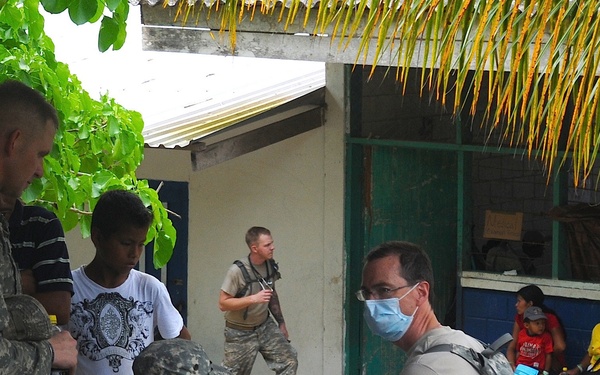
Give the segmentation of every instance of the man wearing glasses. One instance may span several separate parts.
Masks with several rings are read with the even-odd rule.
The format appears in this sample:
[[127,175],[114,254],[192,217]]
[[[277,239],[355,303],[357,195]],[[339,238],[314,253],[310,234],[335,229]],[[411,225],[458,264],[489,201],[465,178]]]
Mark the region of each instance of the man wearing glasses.
[[364,309],[364,318],[371,331],[396,345],[408,354],[401,375],[428,375],[432,374],[449,375],[475,375],[479,372],[462,358],[450,352],[436,352],[424,353],[430,348],[439,344],[459,344],[481,352],[484,348],[480,342],[461,331],[442,325],[438,320],[433,310],[433,272],[430,259],[424,251],[416,245],[408,242],[392,241],[382,244],[371,250],[366,257],[363,272],[361,289],[356,293],[358,299],[365,302]]
[[[250,375],[257,353],[260,352],[269,367],[279,375],[295,375],[298,365],[296,350],[291,345],[274,283],[280,278],[277,265],[273,260],[273,253],[275,249],[270,231],[263,227],[252,227],[247,232],[245,238],[250,251],[247,257],[237,260],[229,268],[221,288],[218,307],[225,312],[226,327],[223,365],[229,368],[234,375]],[[269,315],[273,316],[274,320]]]

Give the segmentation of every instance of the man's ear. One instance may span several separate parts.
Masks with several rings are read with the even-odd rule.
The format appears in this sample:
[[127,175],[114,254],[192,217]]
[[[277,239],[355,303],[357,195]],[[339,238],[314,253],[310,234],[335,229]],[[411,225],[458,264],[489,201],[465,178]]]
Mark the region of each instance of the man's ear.
[[7,156],[11,156],[15,151],[17,142],[23,135],[20,129],[16,129],[14,130],[8,134],[7,138],[5,141],[4,146],[4,150],[3,150],[6,154]]
[[424,302],[429,300],[430,288],[430,284],[426,281],[421,281],[416,288],[415,288],[418,293],[419,297],[418,298],[418,305],[420,305]]
[[93,227],[92,226],[90,237],[94,245],[96,246],[99,244],[99,240],[100,242],[102,236],[100,232],[97,228]]

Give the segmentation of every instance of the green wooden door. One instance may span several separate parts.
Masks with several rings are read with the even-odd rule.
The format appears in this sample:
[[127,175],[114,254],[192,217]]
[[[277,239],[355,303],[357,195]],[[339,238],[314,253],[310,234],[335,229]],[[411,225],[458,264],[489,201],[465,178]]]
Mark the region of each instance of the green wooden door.
[[[457,274],[456,266],[457,262],[456,240],[457,236],[457,158],[455,152],[412,149],[388,146],[355,146],[351,152],[355,155],[349,159],[353,171],[361,170],[360,175],[355,172],[350,173],[349,179],[350,187],[349,210],[350,229],[354,232],[347,237],[349,250],[348,285],[355,291],[360,285],[362,259],[369,249],[385,240],[404,240],[414,242],[425,248],[432,260],[436,284],[434,288],[436,299],[434,307],[439,319],[443,320],[453,301]],[[371,374],[376,375],[399,374],[405,359],[403,352],[393,345],[371,334],[362,317],[362,303],[350,301],[349,306],[347,352],[351,358],[347,362],[347,374]],[[360,215],[354,210],[361,209]]]

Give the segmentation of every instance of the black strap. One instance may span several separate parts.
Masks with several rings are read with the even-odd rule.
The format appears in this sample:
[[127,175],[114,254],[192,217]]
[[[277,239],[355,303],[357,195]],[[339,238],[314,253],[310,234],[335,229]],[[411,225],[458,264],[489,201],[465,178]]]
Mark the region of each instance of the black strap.
[[252,280],[246,268],[243,263],[239,260],[235,260],[234,263],[235,264],[239,267],[242,273],[244,279],[245,285],[236,293],[235,297],[237,298],[242,297],[245,295],[249,285],[253,282],[255,282],[258,280]]
[[269,259],[266,263],[267,275],[264,279],[262,276],[256,269],[253,265],[248,256],[248,261],[255,277],[256,278],[252,278],[241,260],[235,260],[234,262],[240,269],[242,273],[245,283],[245,285],[236,293],[235,297],[238,298],[245,296],[248,289],[251,283],[260,282],[261,279],[265,282],[270,280],[272,281],[277,278],[281,277],[278,271],[278,265],[273,259]]
[[266,278],[263,278],[263,277],[254,266],[250,259],[250,257],[248,254],[248,262],[257,280],[265,280],[265,281],[270,279],[270,275],[269,266],[271,260],[270,258],[268,262],[266,262],[266,269],[267,273]]
[[[247,269],[241,260],[235,260],[234,262],[240,269],[242,273],[245,283],[245,285],[236,293],[235,298],[240,298],[245,296],[251,284],[255,282],[260,282],[259,279],[265,280],[259,272],[255,268],[250,260],[248,255],[248,261],[253,272],[256,278],[253,279],[250,275]],[[270,267],[273,271],[274,275],[279,275],[278,271],[278,267],[273,259],[269,259],[266,265],[267,271],[267,275],[266,279],[268,280],[271,278]],[[246,321],[248,313],[248,307],[246,307],[242,318]]]
[[511,334],[510,333],[506,333],[497,339],[485,349],[482,352],[483,355],[488,357],[496,352],[513,340],[513,338]]

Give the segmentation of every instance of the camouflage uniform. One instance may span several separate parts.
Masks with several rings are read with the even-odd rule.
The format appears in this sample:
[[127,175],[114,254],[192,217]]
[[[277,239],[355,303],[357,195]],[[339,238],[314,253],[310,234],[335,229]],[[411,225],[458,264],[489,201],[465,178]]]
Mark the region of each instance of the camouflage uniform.
[[298,367],[297,352],[285,338],[281,332],[278,326],[273,319],[268,318],[266,322],[252,330],[241,330],[225,327],[225,341],[224,364],[232,366],[232,372],[238,375],[251,373],[255,358],[255,356],[249,356],[244,354],[257,352],[261,347],[261,353],[269,368],[277,374],[284,375],[295,375]]
[[[298,367],[297,351],[287,340],[269,312],[269,304],[262,303],[251,305],[244,309],[225,312],[226,326],[224,332],[225,339],[223,364],[235,375],[250,375],[258,352],[260,352],[268,367],[278,375],[295,375]],[[248,273],[261,278],[261,283],[257,278],[247,285],[242,269],[234,263],[229,268],[221,288],[227,294],[238,297],[239,290],[245,290],[245,295],[257,294],[261,289],[263,284],[267,284],[274,290],[275,281],[280,279],[280,273],[267,262],[260,265],[251,265],[249,257],[239,260]]]
[[175,338],[166,340],[155,341],[152,343],[135,358],[133,365],[133,369],[134,375],[229,375],[231,374],[227,369],[213,364],[201,346],[193,341]]
[[[46,375],[50,373],[51,365],[53,358],[52,348],[47,340],[31,341],[21,341],[7,334],[11,325],[15,325],[15,320],[23,319],[23,311],[16,312],[8,309],[5,297],[21,294],[20,274],[11,254],[11,250],[7,228],[8,224],[2,215],[0,215],[0,294],[0,329],[2,333],[0,339],[0,374],[29,375]],[[44,337],[48,332],[41,332]],[[22,324],[26,327],[31,324],[27,324]]]

